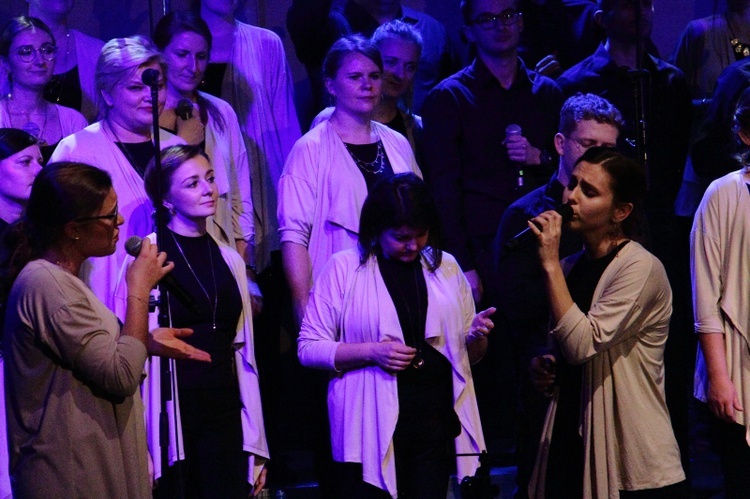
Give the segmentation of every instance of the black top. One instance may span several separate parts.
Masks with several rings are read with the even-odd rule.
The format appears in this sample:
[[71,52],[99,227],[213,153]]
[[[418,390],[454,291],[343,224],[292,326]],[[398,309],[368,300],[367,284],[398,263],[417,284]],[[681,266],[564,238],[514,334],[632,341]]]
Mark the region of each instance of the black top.
[[78,69],[77,65],[64,73],[54,75],[44,88],[44,97],[47,101],[80,111],[82,106],[83,97]]
[[222,98],[222,89],[223,81],[228,63],[209,63],[205,72],[203,82],[201,83],[200,90],[217,97]]
[[508,89],[504,88],[480,58],[472,64],[438,84],[429,94],[421,110],[424,127],[422,147],[423,163],[419,165],[429,180],[434,199],[440,200],[437,206],[441,221],[444,249],[454,256],[464,271],[482,269],[481,263],[490,249],[502,215],[506,208],[529,190],[546,183],[552,173],[547,166],[532,166],[524,169],[526,183],[523,190],[517,188],[518,168],[509,158],[506,147],[502,143],[510,123],[519,125],[528,141],[537,148],[554,151],[553,138],[558,128],[559,114],[563,101],[562,92],[554,81],[526,68],[519,60],[516,78]]
[[155,147],[152,141],[148,140],[149,141],[134,143],[130,143],[114,142],[117,146],[124,154],[133,168],[134,168],[141,178],[143,178],[146,168],[151,160],[155,157]]
[[391,129],[398,132],[408,139],[408,132],[407,128],[406,123],[401,112],[397,110],[396,114],[394,118],[388,122],[383,124]]
[[[194,299],[199,309],[198,313],[191,312],[171,295],[169,303],[173,327],[188,327],[194,330],[194,334],[184,340],[188,343],[209,353],[212,359],[211,363],[188,361],[177,361],[177,375],[180,392],[197,392],[213,394],[214,403],[222,406],[239,406],[238,384],[234,366],[234,341],[242,307],[239,289],[229,267],[222,257],[217,243],[208,235],[197,237],[187,237],[166,230],[164,240],[160,242],[160,248],[167,253],[176,266],[170,274]],[[216,326],[214,330],[214,307]]]
[[[378,262],[380,271],[387,289],[396,309],[405,343],[417,349],[418,355],[424,362],[419,369],[412,366],[398,373],[399,417],[399,431],[417,432],[421,433],[427,427],[434,431],[436,421],[444,435],[454,437],[460,432],[460,425],[453,408],[452,366],[448,360],[425,341],[425,329],[428,300],[426,285],[421,263],[418,257],[414,262],[406,263],[378,256]],[[428,420],[433,424],[425,425]]]
[[[565,498],[578,498],[583,497],[584,445],[578,429],[580,423],[583,364],[577,365],[568,364],[563,358],[558,358],[556,373],[559,390],[557,406],[549,452],[546,481],[546,497]],[[565,279],[574,302],[584,314],[588,314],[595,290],[604,271],[628,241],[624,241],[608,254],[598,259],[589,259],[583,254],[577,260]]]
[[[353,160],[362,174],[367,186],[368,192],[379,179],[393,176],[393,170],[387,155],[380,139],[378,142],[367,144],[354,144],[344,143]],[[360,162],[369,163],[374,163],[377,159],[379,148],[382,150],[382,171],[380,167],[379,161],[372,165],[361,165]],[[361,160],[358,163],[357,159]]]

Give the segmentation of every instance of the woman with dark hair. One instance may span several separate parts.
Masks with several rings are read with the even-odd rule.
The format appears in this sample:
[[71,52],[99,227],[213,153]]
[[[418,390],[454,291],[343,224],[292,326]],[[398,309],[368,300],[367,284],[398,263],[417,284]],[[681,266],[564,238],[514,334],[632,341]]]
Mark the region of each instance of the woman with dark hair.
[[746,437],[750,424],[750,354],[747,317],[750,310],[748,255],[747,238],[750,233],[750,136],[750,90],[746,90],[739,99],[734,118],[736,135],[744,148],[737,165],[739,169],[716,180],[709,186],[696,213],[691,235],[691,256],[695,331],[698,336],[699,345],[696,362],[694,396],[708,405],[712,415],[712,438],[720,458],[724,477],[724,488],[727,499],[745,497],[750,486],[750,476],[747,471],[750,464],[750,448]]
[[[153,232],[152,205],[143,186],[143,175],[148,164],[156,155],[152,117],[153,106],[163,107],[166,94],[164,80],[164,66],[160,53],[150,41],[140,36],[128,38],[116,38],[107,42],[100,53],[96,70],[96,85],[99,111],[103,119],[62,140],[52,155],[51,161],[74,161],[97,165],[109,173],[120,200],[120,210],[125,219],[122,231],[125,239],[134,235],[142,237]],[[114,310],[113,292],[119,271],[126,256],[125,248],[120,247],[111,255],[84,263],[82,277],[92,290],[110,309]],[[152,102],[151,88],[142,82],[142,75],[147,69],[159,72],[157,102]],[[161,148],[183,143],[182,139],[159,128]]]
[[84,128],[88,124],[85,118],[76,110],[46,101],[44,93],[45,87],[52,78],[58,50],[50,29],[40,20],[32,17],[20,16],[7,21],[0,30],[0,63],[7,74],[7,91],[2,94],[0,109],[0,126],[22,129],[37,138],[45,159],[49,158],[58,142],[63,138]]
[[584,243],[584,250],[560,262],[558,251],[563,217],[555,211],[546,211],[528,223],[539,241],[539,254],[550,302],[552,333],[557,354],[534,358],[532,366],[540,386],[554,391],[529,492],[534,498],[629,497],[686,497],[686,482],[665,401],[664,384],[664,351],[671,313],[671,289],[662,263],[633,239],[637,225],[634,217],[646,193],[645,173],[636,163],[612,149],[592,147],[577,162],[562,198],[574,212],[568,227],[579,234]]
[[[207,229],[211,235],[234,248],[244,257],[248,266],[253,267],[255,261],[253,208],[250,171],[247,152],[236,113],[227,102],[211,95],[197,90],[204,78],[211,50],[212,36],[206,24],[197,13],[186,11],[174,11],[162,17],[156,26],[153,37],[154,42],[162,53],[166,66],[167,94],[165,107],[160,116],[160,125],[184,139],[187,143],[203,147],[214,168],[219,195],[216,214],[210,218]],[[178,109],[181,102],[191,104],[185,108]]]
[[[197,302],[194,311],[169,295],[169,323],[175,327],[191,328],[195,333],[185,342],[212,355],[210,364],[171,360],[171,382],[175,405],[170,411],[170,470],[162,470],[160,459],[160,358],[149,360],[144,390],[149,447],[154,460],[156,478],[162,477],[158,489],[158,497],[202,497],[247,498],[249,493],[258,494],[265,482],[265,464],[269,456],[265,437],[255,357],[251,309],[244,262],[237,252],[208,233],[207,226],[216,209],[218,194],[213,167],[199,146],[180,145],[161,151],[162,166],[160,175],[153,160],[145,173],[145,188],[155,206],[159,206],[167,225],[160,245],[174,260],[172,276]],[[130,292],[126,281],[121,280],[116,290],[119,316],[123,310]],[[164,193],[162,204],[158,205],[160,183]]]
[[279,206],[278,213],[284,270],[291,290],[294,310],[297,320],[301,323],[311,286],[332,253],[356,246],[360,211],[370,187],[378,180],[397,173],[420,172],[406,137],[371,119],[381,99],[382,89],[382,58],[376,45],[358,35],[340,38],[329,51],[324,64],[326,87],[337,103],[330,118],[306,134],[296,143],[287,160],[279,185]]
[[[303,365],[334,372],[327,391],[333,453],[340,477],[340,497],[395,497],[434,498],[446,496],[453,453],[476,453],[485,449],[470,366],[485,353],[493,308],[475,315],[471,290],[454,258],[438,249],[439,231],[436,209],[426,184],[410,172],[382,179],[372,189],[363,206],[357,247],[334,255],[321,272],[311,294],[298,341],[298,355]],[[458,477],[473,475],[479,464],[477,457],[457,457]]]
[[33,136],[24,131],[12,128],[0,128],[0,241],[9,224],[19,219],[29,197],[33,181],[36,176],[43,166],[43,162],[37,139]]
[[[58,163],[44,167],[34,182],[23,218],[13,228],[14,250],[10,261],[2,267],[0,299],[7,304],[3,348],[11,481],[14,497],[149,497],[151,493],[141,399],[139,389],[148,348],[152,352],[152,340],[148,330],[148,298],[152,287],[173,268],[155,246],[145,241],[139,255],[125,273],[128,284],[127,310],[122,324],[78,277],[84,260],[114,253],[123,219],[118,210],[118,199],[107,172],[79,163]],[[173,335],[190,332],[162,329],[158,332]]]

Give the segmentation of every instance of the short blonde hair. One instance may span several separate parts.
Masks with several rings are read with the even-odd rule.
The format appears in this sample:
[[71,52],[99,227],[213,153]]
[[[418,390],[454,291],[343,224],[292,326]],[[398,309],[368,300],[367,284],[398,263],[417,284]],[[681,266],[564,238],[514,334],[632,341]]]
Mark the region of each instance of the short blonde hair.
[[102,91],[111,92],[117,84],[130,78],[141,66],[155,62],[159,64],[162,70],[162,74],[166,74],[166,67],[158,48],[147,38],[137,35],[132,37],[122,38],[115,38],[109,41],[103,46],[98,59],[95,74],[95,79],[97,94],[97,102],[100,118],[105,117],[108,109],[102,95]]

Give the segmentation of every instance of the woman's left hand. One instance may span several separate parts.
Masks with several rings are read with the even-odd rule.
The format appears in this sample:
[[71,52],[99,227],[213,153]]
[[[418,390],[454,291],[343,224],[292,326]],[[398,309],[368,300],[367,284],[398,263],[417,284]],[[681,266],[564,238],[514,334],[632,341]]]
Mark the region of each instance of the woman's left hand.
[[488,317],[496,312],[496,307],[491,307],[476,314],[472,322],[470,331],[466,336],[466,343],[468,344],[486,338],[494,327],[494,322]]
[[251,497],[257,497],[258,495],[265,486],[267,472],[267,468],[264,466],[259,475],[253,486],[253,488],[251,493]]
[[546,262],[559,262],[559,247],[562,230],[562,217],[556,210],[550,210],[542,213],[528,222],[530,229],[536,236],[539,244],[538,251],[542,264]]

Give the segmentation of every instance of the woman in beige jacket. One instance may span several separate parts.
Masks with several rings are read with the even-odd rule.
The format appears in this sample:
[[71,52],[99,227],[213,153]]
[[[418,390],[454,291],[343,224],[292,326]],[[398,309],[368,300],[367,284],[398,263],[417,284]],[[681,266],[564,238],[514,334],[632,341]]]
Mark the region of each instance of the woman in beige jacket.
[[634,210],[645,194],[645,175],[636,164],[612,149],[590,148],[578,161],[562,199],[573,209],[569,227],[580,234],[584,243],[584,250],[561,263],[558,254],[562,217],[555,211],[548,211],[535,218],[529,225],[539,240],[539,254],[549,296],[553,328],[550,333],[558,353],[534,360],[532,367],[550,385],[556,383],[529,492],[531,497],[578,498],[685,497],[686,482],[664,397],[664,370],[663,357],[671,311],[671,290],[662,263],[631,238],[636,228]]

